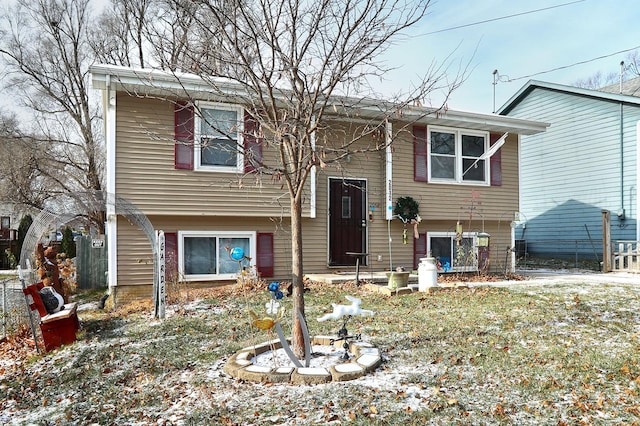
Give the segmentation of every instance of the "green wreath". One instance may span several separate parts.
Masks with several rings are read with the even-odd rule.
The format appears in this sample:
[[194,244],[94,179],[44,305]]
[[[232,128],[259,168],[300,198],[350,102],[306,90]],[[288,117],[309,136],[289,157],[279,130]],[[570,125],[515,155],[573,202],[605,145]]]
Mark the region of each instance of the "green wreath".
[[419,212],[419,206],[418,202],[411,197],[400,197],[396,202],[395,207],[393,213],[399,217],[404,223],[407,223],[418,218]]

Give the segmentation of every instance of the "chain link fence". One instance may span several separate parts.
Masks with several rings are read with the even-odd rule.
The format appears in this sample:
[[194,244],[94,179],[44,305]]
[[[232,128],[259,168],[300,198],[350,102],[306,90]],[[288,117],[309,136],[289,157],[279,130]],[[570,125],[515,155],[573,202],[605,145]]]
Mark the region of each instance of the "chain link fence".
[[515,248],[518,267],[523,268],[531,267],[568,268],[586,269],[598,271],[602,268],[602,239],[556,239],[554,240],[515,240]]

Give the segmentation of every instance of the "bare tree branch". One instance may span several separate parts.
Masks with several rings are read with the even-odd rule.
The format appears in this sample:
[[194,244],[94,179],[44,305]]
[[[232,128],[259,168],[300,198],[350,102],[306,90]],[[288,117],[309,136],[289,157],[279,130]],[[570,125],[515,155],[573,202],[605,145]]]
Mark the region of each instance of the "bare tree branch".
[[[49,181],[47,187],[51,196],[69,191],[90,190],[102,191],[104,148],[97,136],[100,132],[98,125],[98,110],[90,100],[88,84],[89,68],[92,62],[88,41],[88,29],[90,16],[89,0],[19,0],[14,9],[3,16],[9,28],[0,38],[0,55],[6,66],[9,77],[4,88],[13,93],[34,116],[33,127],[25,132],[44,136],[30,139],[36,146],[47,145],[46,151],[50,157],[46,162],[40,156],[32,165],[39,176]],[[96,226],[103,227],[103,219],[99,213],[96,217]]]

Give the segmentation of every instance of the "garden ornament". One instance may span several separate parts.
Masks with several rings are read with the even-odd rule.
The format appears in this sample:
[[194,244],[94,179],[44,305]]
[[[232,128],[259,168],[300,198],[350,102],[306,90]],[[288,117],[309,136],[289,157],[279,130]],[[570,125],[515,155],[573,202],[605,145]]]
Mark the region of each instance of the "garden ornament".
[[333,308],[333,312],[327,314],[316,320],[320,322],[323,322],[329,319],[339,319],[345,316],[353,316],[357,315],[368,316],[373,316],[375,312],[368,310],[364,310],[360,308],[361,299],[352,296],[346,295],[345,298],[353,303],[350,305],[341,305],[332,303]]
[[332,346],[337,341],[343,341],[344,355],[340,358],[345,361],[349,359],[349,339],[361,339],[361,334],[349,335],[346,326],[347,323],[351,317],[356,315],[369,316],[373,316],[375,312],[368,310],[364,310],[360,308],[361,299],[352,296],[346,295],[345,298],[353,303],[350,305],[344,305],[332,304],[333,308],[333,312],[327,314],[317,319],[320,323],[329,319],[343,319],[343,324],[341,329],[337,333],[337,338],[329,340]]

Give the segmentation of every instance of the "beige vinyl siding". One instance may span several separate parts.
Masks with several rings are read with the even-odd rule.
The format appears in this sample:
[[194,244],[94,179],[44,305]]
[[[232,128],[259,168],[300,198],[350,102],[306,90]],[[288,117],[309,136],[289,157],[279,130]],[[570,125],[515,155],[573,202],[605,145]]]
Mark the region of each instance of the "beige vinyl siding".
[[467,218],[471,210],[478,220],[513,220],[513,212],[518,211],[518,136],[510,134],[501,149],[502,177],[502,186],[485,186],[420,182],[414,182],[413,141],[411,134],[403,134],[402,138],[394,142],[393,165],[393,197],[394,201],[403,196],[411,196],[420,204],[420,215],[423,220],[439,220],[445,218],[455,221],[459,218]]
[[[291,268],[291,235],[288,217],[284,222],[277,218],[210,217],[168,216],[150,216],[149,218],[155,229],[162,230],[166,233],[184,231],[241,231],[274,233],[274,272],[276,277],[280,279],[289,279]],[[131,225],[126,219],[118,218],[118,286],[141,286],[153,284],[152,253],[151,244],[143,233],[137,227]]]
[[[317,207],[318,213],[316,219],[305,220],[303,226],[304,265],[306,273],[313,273],[345,270],[350,272],[355,267],[328,267],[328,201],[329,179],[365,179],[367,184],[366,205],[367,212],[370,206],[374,207],[373,221],[368,221],[367,226],[368,251],[376,247],[376,252],[381,251],[377,248],[381,245],[386,245],[386,223],[384,219],[384,199],[385,195],[384,186],[384,152],[370,152],[366,154],[353,155],[349,162],[345,161],[329,165],[317,173]],[[371,138],[367,137],[357,143],[355,148],[369,146],[372,142]]]
[[[174,165],[174,108],[173,103],[154,99],[140,99],[120,93],[117,99],[118,108],[116,130],[117,145],[116,158],[116,191],[118,195],[130,201],[147,214],[209,215],[214,216],[235,215],[239,213],[245,216],[277,216],[289,213],[289,200],[283,182],[273,180],[271,176],[252,173],[246,175],[186,170],[175,170]],[[274,150],[264,149],[263,154],[266,162],[275,156]],[[308,216],[308,205],[303,212]]]
[[[506,250],[511,244],[511,223],[518,208],[518,135],[510,134],[501,149],[502,186],[483,186],[452,184],[437,184],[414,181],[413,140],[411,133],[404,133],[393,145],[393,198],[394,202],[400,197],[411,196],[419,203],[419,209],[422,220],[418,227],[420,233],[439,232],[455,232],[456,221],[462,222],[464,232],[481,232],[483,229],[491,235],[491,270],[504,269]],[[391,220],[391,229],[393,266],[411,267],[413,262],[413,226],[408,224],[409,241],[406,245],[402,243],[403,223],[398,220]]]
[[[509,223],[490,221],[484,223],[484,230],[481,222],[477,221],[461,220],[463,233],[478,233],[483,231],[490,234],[490,261],[489,270],[493,272],[505,272],[505,267],[511,263],[510,253],[506,250],[511,246],[511,229]],[[447,221],[431,221],[427,223],[422,222],[419,227],[421,234],[426,233],[443,232],[455,234],[455,222]]]
[[[247,184],[241,190],[230,181],[236,176],[224,176],[215,180],[215,174],[173,169],[173,106],[167,103],[123,97],[118,99],[118,194],[134,203],[146,213],[155,228],[166,232],[193,231],[245,231],[274,233],[274,279],[288,281],[291,276],[291,229],[288,215],[289,198],[280,185],[269,183],[260,188],[254,188]],[[510,224],[518,207],[517,135],[510,135],[502,149],[502,187],[434,184],[413,181],[413,140],[410,133],[406,132],[393,144],[393,201],[403,196],[411,196],[419,202],[422,221],[418,227],[419,232],[455,232],[456,221],[460,219],[465,232],[479,232],[483,229],[491,234],[491,265],[494,270],[504,267],[506,249],[510,244]],[[413,225],[407,224],[408,242],[403,244],[403,223],[398,220],[386,221],[385,216],[385,152],[380,151],[352,156],[350,160],[317,169],[316,179],[316,218],[303,217],[303,256],[305,273],[353,271],[354,267],[328,268],[328,178],[367,179],[367,213],[374,209],[367,224],[368,264],[362,271],[379,271],[402,266],[412,270],[414,253]],[[118,222],[118,285],[120,293],[151,296],[153,277],[150,245],[143,233],[121,218]],[[371,138],[365,138],[355,144],[354,148],[370,146],[376,142]],[[303,202],[308,207],[311,193],[308,187]],[[324,134],[319,140],[331,142]],[[188,283],[195,287],[204,283]],[[219,280],[207,284],[217,285]]]
[[117,239],[118,243],[117,258],[118,269],[117,286],[119,288],[139,287],[143,286],[144,290],[141,288],[136,289],[135,292],[124,290],[122,291],[127,294],[115,302],[119,305],[127,301],[123,299],[144,297],[145,298],[151,298],[153,289],[153,260],[152,243],[137,226],[128,221],[125,217],[119,216],[117,223]]

